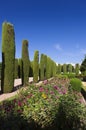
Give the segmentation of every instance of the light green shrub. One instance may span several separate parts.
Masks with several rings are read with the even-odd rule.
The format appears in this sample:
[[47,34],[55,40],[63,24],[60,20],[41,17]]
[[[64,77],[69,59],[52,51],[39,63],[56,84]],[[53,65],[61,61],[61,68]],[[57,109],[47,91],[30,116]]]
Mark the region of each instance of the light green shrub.
[[80,80],[76,78],[72,78],[70,81],[70,87],[75,91],[81,92],[82,84],[81,80]]

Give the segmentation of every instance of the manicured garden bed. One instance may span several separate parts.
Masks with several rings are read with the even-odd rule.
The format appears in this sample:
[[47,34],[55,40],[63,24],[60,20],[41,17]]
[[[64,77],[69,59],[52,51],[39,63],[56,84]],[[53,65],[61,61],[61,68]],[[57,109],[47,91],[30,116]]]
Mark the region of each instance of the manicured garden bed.
[[5,101],[0,103],[0,130],[85,130],[86,128],[86,107],[83,103],[82,101],[82,97],[80,96],[80,92],[75,92],[69,88],[69,82],[70,82],[68,78],[60,78],[55,77],[49,81],[47,80],[43,81],[43,83],[39,86],[37,86],[33,84],[31,84],[27,87],[22,89],[15,98]]

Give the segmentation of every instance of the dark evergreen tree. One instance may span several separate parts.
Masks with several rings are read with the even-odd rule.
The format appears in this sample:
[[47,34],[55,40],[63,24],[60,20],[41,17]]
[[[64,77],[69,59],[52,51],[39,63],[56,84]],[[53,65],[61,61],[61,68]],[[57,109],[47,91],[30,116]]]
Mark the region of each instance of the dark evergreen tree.
[[85,57],[81,64],[80,69],[81,73],[84,75],[86,75],[86,55]]
[[22,61],[21,57],[19,60],[18,58],[18,77],[21,78],[22,78],[23,68]]
[[33,77],[33,61],[30,61],[30,65],[29,76],[32,77]]
[[40,80],[44,80],[44,64],[45,66],[44,59],[44,54],[41,54],[40,61]]
[[1,79],[1,74],[2,66],[2,62],[0,62],[0,81]]
[[71,73],[72,73],[72,65],[70,64],[68,64],[68,72]]
[[33,68],[33,80],[34,82],[38,82],[39,72],[39,51],[35,51],[34,55]]
[[22,65],[23,69],[22,73],[23,71],[22,76],[22,85],[25,85],[23,86],[27,85],[27,84],[29,80],[28,76],[29,72],[29,62],[30,64],[29,59],[28,45],[28,41],[27,40],[23,40],[22,45],[22,64],[23,66]]
[[79,71],[80,67],[78,63],[75,65],[75,73],[77,77],[79,75]]
[[15,66],[14,77],[15,79],[19,78],[18,73],[18,59],[15,59]]
[[67,65],[65,64],[63,64],[63,73],[66,74],[67,72]]
[[58,64],[57,69],[57,74],[61,74],[61,68],[62,70],[61,64]]
[[47,79],[47,55],[44,55],[44,78]]
[[2,26],[2,70],[1,85],[1,89],[3,93],[11,92],[13,90],[14,84],[14,75],[15,59],[15,39],[14,28],[12,24],[5,22],[4,22]]

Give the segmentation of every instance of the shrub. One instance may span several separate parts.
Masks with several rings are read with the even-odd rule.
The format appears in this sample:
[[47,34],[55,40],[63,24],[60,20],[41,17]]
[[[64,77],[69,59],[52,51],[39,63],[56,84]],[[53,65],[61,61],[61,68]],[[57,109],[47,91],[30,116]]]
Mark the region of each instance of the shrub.
[[66,73],[65,76],[66,74],[69,79],[74,78],[75,78],[75,73]]
[[82,84],[81,80],[80,80],[76,78],[72,78],[70,81],[70,86],[71,84],[70,88],[71,86],[72,90],[76,91],[81,92]]
[[15,39],[14,28],[12,24],[5,22],[4,22],[2,26],[2,71],[1,84],[1,88],[3,93],[11,92],[13,90],[14,84],[14,75],[15,59]]
[[85,106],[81,105],[82,104],[78,102],[73,94],[69,94],[65,95],[62,95],[60,98],[59,109],[57,115],[56,121],[58,128],[58,130],[85,130],[86,126],[86,111]]

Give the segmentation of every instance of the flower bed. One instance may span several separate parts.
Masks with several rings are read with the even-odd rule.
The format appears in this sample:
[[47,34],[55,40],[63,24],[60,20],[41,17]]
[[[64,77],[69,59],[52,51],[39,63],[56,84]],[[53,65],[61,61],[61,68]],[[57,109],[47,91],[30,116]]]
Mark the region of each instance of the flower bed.
[[[0,130],[9,130],[7,129],[14,130],[30,130],[28,129],[33,130],[42,130],[40,129],[49,130],[64,130],[62,129],[66,130],[69,128],[71,129],[69,130],[81,128],[85,128],[86,126],[86,122],[85,124],[86,118],[86,112],[84,108],[83,104],[80,103],[78,97],[80,96],[75,96],[77,95],[71,92],[71,94],[68,89],[69,84],[69,80],[67,79],[62,79],[54,78],[49,81],[47,80],[42,82],[41,86],[29,85],[28,88],[24,89],[23,89],[18,93],[18,97],[9,101],[5,101],[1,103],[0,108],[0,128],[1,126]],[[76,123],[79,122],[79,123],[77,126]]]

